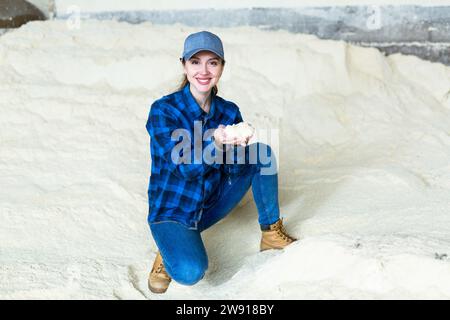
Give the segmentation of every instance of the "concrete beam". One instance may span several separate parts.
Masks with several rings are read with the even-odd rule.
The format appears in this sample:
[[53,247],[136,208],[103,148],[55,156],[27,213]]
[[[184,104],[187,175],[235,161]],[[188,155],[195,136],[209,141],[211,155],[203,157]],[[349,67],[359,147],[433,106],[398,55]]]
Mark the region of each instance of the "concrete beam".
[[[277,30],[281,29],[296,33],[312,34],[324,39],[342,40],[357,44],[376,47],[389,54],[399,52],[407,54],[413,54],[425,59],[442,62],[450,66],[450,6],[432,6],[402,5],[398,6],[384,5],[374,6],[370,5],[358,6],[344,6],[305,7],[291,8],[257,8],[219,9],[168,10],[97,12],[93,13],[83,12],[83,17],[102,19],[113,19],[135,23],[147,21],[157,24],[169,24],[179,23],[199,28],[218,27],[253,26],[268,30]],[[60,15],[61,20],[69,15]]]

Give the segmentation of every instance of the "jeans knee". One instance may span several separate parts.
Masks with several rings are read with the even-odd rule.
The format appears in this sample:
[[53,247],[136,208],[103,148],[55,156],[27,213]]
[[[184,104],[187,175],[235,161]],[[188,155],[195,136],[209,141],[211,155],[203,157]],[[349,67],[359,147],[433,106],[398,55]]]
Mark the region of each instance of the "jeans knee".
[[193,262],[185,261],[180,263],[175,267],[171,270],[170,274],[173,279],[177,282],[184,285],[193,285],[200,281],[204,276],[207,268],[207,264],[204,264],[200,262]]

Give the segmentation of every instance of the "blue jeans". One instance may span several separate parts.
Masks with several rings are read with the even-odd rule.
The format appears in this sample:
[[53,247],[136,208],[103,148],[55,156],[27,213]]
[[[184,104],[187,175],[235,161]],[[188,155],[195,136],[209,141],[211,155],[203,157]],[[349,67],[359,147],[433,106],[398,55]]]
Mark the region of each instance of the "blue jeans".
[[208,267],[208,257],[201,236],[201,232],[207,229],[228,215],[244,196],[251,186],[258,213],[258,220],[262,228],[274,223],[279,220],[278,187],[278,177],[276,170],[270,174],[264,173],[264,169],[269,167],[276,168],[276,160],[270,146],[258,143],[258,148],[262,147],[267,150],[270,162],[262,162],[259,156],[253,165],[247,159],[242,171],[238,175],[225,178],[221,182],[219,199],[210,207],[204,209],[197,230],[192,230],[180,223],[172,221],[157,222],[149,224],[154,239],[162,255],[165,267],[170,277],[182,285],[193,285],[202,279]]

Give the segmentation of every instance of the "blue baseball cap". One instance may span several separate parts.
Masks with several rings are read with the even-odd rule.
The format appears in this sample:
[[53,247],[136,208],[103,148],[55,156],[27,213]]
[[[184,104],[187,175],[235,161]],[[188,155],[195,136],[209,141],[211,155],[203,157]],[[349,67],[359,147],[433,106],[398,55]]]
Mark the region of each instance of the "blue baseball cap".
[[210,32],[206,31],[202,31],[196,33],[190,34],[185,40],[184,44],[184,48],[182,56],[179,60],[188,60],[194,55],[199,52],[204,50],[212,52],[224,60],[224,54],[223,45],[221,39],[216,35]]

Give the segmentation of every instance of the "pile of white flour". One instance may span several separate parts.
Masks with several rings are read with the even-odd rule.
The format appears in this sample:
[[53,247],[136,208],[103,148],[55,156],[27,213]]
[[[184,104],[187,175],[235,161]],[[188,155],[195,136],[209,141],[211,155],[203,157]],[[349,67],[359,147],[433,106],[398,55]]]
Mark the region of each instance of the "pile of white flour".
[[183,26],[155,26],[149,23],[137,25],[115,22],[82,21],[80,29],[70,29],[64,21],[30,23],[0,37],[0,298],[119,298],[123,299],[312,298],[450,298],[450,68],[408,56],[397,55],[386,57],[375,49],[355,47],[341,42],[319,40],[313,36],[263,31],[254,28],[210,29],[223,39],[227,63],[219,87],[219,95],[240,105],[243,117],[259,131],[268,132],[279,161],[280,206],[287,230],[302,240],[282,251],[258,252],[260,236],[256,208],[250,196],[227,218],[203,234],[209,257],[209,269],[204,279],[192,288],[173,283],[165,295],[152,295],[147,288],[147,278],[156,250],[147,223],[147,188],[150,169],[149,139],[145,127],[150,104],[156,99],[173,91],[181,81],[182,69],[178,60],[185,36],[199,30]]

